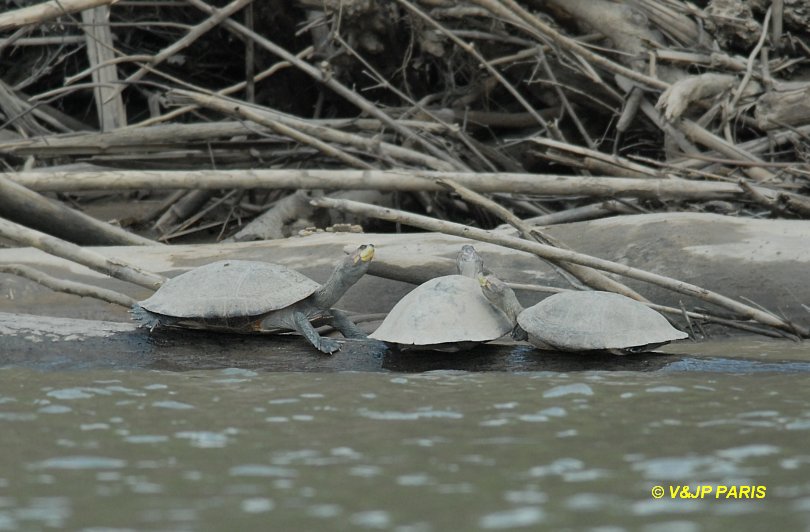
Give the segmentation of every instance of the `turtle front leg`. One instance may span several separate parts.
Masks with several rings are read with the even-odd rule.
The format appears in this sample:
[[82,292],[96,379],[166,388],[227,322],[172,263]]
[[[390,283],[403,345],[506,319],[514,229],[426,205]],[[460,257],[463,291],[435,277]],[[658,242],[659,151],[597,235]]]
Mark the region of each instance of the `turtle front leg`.
[[360,339],[364,339],[368,337],[366,333],[361,330],[351,319],[346,312],[338,309],[330,309],[329,312],[331,317],[326,320],[328,323],[337,329],[347,338]]
[[331,354],[339,350],[341,346],[339,342],[333,339],[321,337],[314,328],[305,314],[300,312],[294,312],[293,322],[295,330],[304,337],[316,348],[320,351],[326,354]]

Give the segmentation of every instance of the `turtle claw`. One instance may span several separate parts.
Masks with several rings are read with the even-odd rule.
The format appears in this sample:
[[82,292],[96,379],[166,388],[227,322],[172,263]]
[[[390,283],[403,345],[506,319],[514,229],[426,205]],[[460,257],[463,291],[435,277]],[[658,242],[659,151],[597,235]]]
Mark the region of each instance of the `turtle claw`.
[[330,355],[337,351],[341,349],[341,344],[336,340],[328,338],[321,338],[319,341],[318,349],[325,354],[329,354]]

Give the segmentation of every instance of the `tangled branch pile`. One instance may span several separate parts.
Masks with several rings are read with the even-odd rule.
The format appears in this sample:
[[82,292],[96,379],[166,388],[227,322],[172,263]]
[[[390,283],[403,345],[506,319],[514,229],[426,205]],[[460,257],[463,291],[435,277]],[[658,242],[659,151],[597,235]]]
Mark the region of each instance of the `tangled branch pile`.
[[[314,189],[378,204],[400,205],[436,216],[490,227],[496,220],[486,211],[435,185],[435,177],[448,177],[489,194],[521,217],[540,216],[543,223],[629,212],[689,210],[799,218],[810,216],[808,149],[810,129],[809,10],[803,1],[725,0],[689,3],[679,0],[550,0],[527,2],[508,0],[311,0],[250,2],[65,0],[38,4],[25,0],[5,0],[6,12],[0,15],[0,155],[6,172],[0,184],[11,188],[10,180],[88,207],[100,197],[86,190],[129,191],[126,198],[152,199],[148,209],[122,211],[117,221],[149,228],[164,241],[190,234],[205,238],[275,238],[304,225],[354,221],[333,211],[316,210],[298,189]],[[0,216],[19,220],[20,200],[0,200]],[[60,221],[38,219],[39,228],[57,233]],[[566,176],[563,190],[554,176]]]

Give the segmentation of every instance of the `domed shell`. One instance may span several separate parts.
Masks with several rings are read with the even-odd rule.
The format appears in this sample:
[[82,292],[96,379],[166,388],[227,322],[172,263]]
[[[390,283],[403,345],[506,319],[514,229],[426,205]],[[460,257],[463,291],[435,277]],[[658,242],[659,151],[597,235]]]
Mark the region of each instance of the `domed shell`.
[[482,294],[477,280],[459,275],[451,275],[432,279],[424,283],[402,298],[394,307],[380,326],[370,337],[387,342],[405,345],[428,345],[457,342],[485,342],[499,338],[511,330],[512,326],[506,316],[492,305]]
[[254,261],[224,260],[193,269],[169,280],[154,295],[138,304],[148,311],[169,316],[187,318],[211,318],[253,316],[284,308],[305,298],[320,288],[319,284],[300,273],[282,265]]
[[625,349],[655,344],[659,345],[687,337],[688,335],[672,327],[662,315],[643,304],[620,294],[596,291],[564,292],[552,295],[518,315],[518,324],[532,336],[554,347],[571,350],[590,350]]

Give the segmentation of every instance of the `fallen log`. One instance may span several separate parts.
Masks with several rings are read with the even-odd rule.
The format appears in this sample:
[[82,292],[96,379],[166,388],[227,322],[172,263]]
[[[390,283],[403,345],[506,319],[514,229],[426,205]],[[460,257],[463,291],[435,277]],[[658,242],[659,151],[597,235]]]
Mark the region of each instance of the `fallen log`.
[[[778,311],[782,317],[805,327],[810,326],[810,286],[805,277],[810,265],[810,248],[806,245],[810,222],[790,220],[761,220],[692,213],[664,213],[618,217],[546,227],[542,230],[578,251],[661,274],[685,279],[743,301]],[[430,233],[385,234],[319,233],[304,237],[230,244],[93,248],[96,252],[171,277],[193,267],[226,258],[277,262],[297,269],[321,283],[344,248],[370,242],[378,247],[369,273],[348,292],[337,306],[358,313],[385,313],[417,283],[454,272],[453,259],[466,239]],[[0,274],[0,311],[129,321],[129,315],[117,306],[52,292],[20,277]],[[29,248],[0,249],[0,264],[23,263],[56,277],[92,284],[127,294],[138,300],[149,296],[152,291],[106,277],[91,270]],[[552,269],[533,255],[488,244],[474,243],[490,269],[506,281],[525,284],[570,287]],[[626,279],[626,284],[651,301],[668,306],[701,309],[701,302],[642,282]],[[535,304],[544,294],[535,291],[517,290],[523,305]],[[397,277],[401,282],[373,276],[374,272]]]
[[88,215],[57,202],[52,201],[8,178],[6,174],[0,174],[0,217],[82,244],[91,245],[154,245],[156,242],[94,218]]
[[337,189],[348,190],[369,189],[389,191],[441,191],[446,189],[433,181],[440,179],[450,179],[478,192],[486,193],[497,192],[559,196],[588,196],[607,198],[618,196],[663,199],[686,199],[701,200],[745,197],[745,192],[735,183],[692,181],[674,178],[644,179],[613,177],[591,177],[522,173],[505,173],[372,170],[310,170],[288,169],[255,169],[250,170],[149,171],[131,170],[50,172],[34,171],[0,174],[30,189],[42,192],[48,191],[71,192],[97,190],[254,188],[271,189]]
[[[232,137],[265,134],[270,131],[258,124],[248,121],[220,121],[195,123],[172,123],[138,127],[132,126],[102,133],[92,132],[47,135],[30,138],[7,139],[0,142],[0,153],[19,156],[55,157],[109,154],[136,154],[196,148],[202,150],[218,143],[226,144]],[[335,129],[354,128],[374,134],[381,126],[380,121],[375,119],[356,118],[352,119],[309,119],[308,123]],[[398,120],[411,127],[432,132],[443,132],[447,127],[432,122],[409,120]]]

